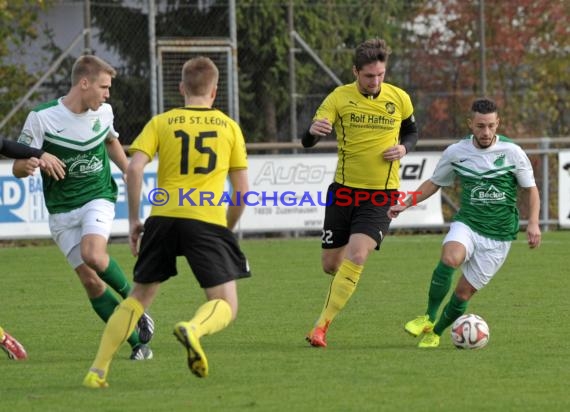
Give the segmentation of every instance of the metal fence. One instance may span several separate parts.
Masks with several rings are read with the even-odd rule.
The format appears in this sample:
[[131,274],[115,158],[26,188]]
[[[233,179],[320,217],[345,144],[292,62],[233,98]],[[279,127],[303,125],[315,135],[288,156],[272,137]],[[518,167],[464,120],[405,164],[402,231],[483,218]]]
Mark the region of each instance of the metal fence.
[[[398,38],[394,28],[404,30],[412,21],[395,21],[389,8],[398,2],[380,1],[317,0],[308,3],[300,0],[252,1],[222,0],[195,0],[184,2],[161,0],[53,0],[45,15],[40,16],[40,24],[57,33],[54,39],[61,54],[48,56],[40,49],[35,54],[54,63],[38,72],[33,101],[27,102],[31,95],[22,96],[25,105],[18,102],[0,102],[5,107],[24,111],[36,102],[65,93],[71,63],[81,52],[94,53],[111,61],[119,71],[114,82],[110,101],[114,106],[122,142],[128,145],[140,131],[149,117],[159,111],[182,103],[175,80],[183,59],[198,53],[211,53],[203,49],[205,43],[214,42],[224,50],[216,50],[212,56],[229,74],[221,88],[226,91],[215,104],[240,121],[249,140],[256,142],[292,142],[303,133],[319,103],[338,83],[352,81],[351,60],[354,45],[363,40],[363,33],[390,38],[396,47],[392,55],[387,78],[410,93],[416,110],[416,118],[424,138],[455,137],[463,128],[462,114],[471,99],[489,89],[492,97],[499,94],[505,103],[503,118],[503,125],[525,136],[552,135],[556,133],[532,130],[549,126],[560,135],[568,135],[568,106],[570,99],[565,99],[564,78],[549,91],[560,97],[544,112],[525,106],[529,115],[522,120],[511,115],[523,106],[523,98],[533,98],[532,83],[522,81],[533,73],[516,67],[498,66],[494,60],[489,62],[500,74],[500,79],[485,79],[485,89],[475,75],[467,84],[465,67],[482,67],[485,52],[476,43],[480,34],[473,36],[472,54],[446,58],[447,67],[418,67],[417,59],[430,63],[430,58],[408,34]],[[503,56],[513,51],[500,44],[488,45],[494,56]],[[348,33],[342,38],[335,38],[334,22],[349,25]],[[568,56],[568,48],[561,48],[552,55]],[[433,78],[418,78],[418,72],[432,72]],[[538,94],[534,104],[538,109],[543,101]],[[478,17],[478,8],[473,3],[473,17]],[[4,135],[15,135],[17,125]],[[477,32],[476,21],[468,29]],[[168,48],[177,47],[178,57]],[[3,115],[1,126],[9,122]],[[488,15],[496,9],[486,8]],[[520,134],[506,132],[514,138]],[[561,75],[570,75],[563,68]],[[366,22],[377,18],[377,23]]]

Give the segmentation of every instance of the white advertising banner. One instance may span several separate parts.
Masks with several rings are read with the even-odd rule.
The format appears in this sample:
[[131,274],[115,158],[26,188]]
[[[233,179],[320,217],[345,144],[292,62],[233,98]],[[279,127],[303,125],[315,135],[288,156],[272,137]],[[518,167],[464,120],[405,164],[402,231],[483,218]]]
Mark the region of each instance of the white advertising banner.
[[560,151],[558,157],[559,155],[558,192],[558,208],[559,224],[561,228],[570,228],[570,151]]
[[[337,162],[337,154],[311,155],[267,155],[249,156],[250,193],[258,197],[249,196],[248,205],[242,217],[239,229],[244,232],[294,230],[320,230],[323,224],[328,185],[333,181]],[[400,191],[404,193],[415,190],[423,180],[431,176],[440,157],[439,153],[426,153],[411,153],[402,159],[400,172],[401,184]],[[444,224],[441,208],[441,200],[439,192],[418,206],[408,210],[393,221],[391,227],[397,228],[436,226]],[[382,203],[384,199],[379,197],[378,203]]]
[[[323,223],[327,189],[334,177],[337,158],[336,154],[304,154],[300,155],[249,155],[249,167],[250,189],[246,198],[247,207],[237,229],[243,233],[264,232],[320,230]],[[42,238],[50,236],[47,220],[48,216],[43,199],[42,184],[39,172],[25,179],[17,179],[11,174],[12,160],[0,161],[0,239]],[[431,175],[440,157],[439,153],[411,153],[401,160],[401,192],[407,193],[415,190],[420,183]],[[409,209],[392,222],[391,228],[430,227],[444,225],[439,192],[420,205]],[[124,236],[128,234],[128,215],[126,189],[119,170],[113,165],[113,175],[119,188],[115,219],[112,232],[112,236]],[[150,212],[152,198],[151,194],[156,185],[157,161],[146,166],[143,183],[141,219],[146,218]]]

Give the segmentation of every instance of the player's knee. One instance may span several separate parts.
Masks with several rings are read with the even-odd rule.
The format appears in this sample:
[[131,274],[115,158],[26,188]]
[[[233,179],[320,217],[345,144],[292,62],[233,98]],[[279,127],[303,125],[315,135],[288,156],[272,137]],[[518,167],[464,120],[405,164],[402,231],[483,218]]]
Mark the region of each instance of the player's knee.
[[351,254],[350,258],[349,259],[353,264],[361,266],[364,266],[368,256],[368,252],[366,251],[358,251],[356,252]]
[[323,270],[326,274],[334,276],[338,270],[339,266],[340,265],[330,263],[328,262],[322,262],[322,268]]
[[321,262],[323,271],[327,274],[332,275],[334,276],[338,270],[342,262],[342,259],[335,256],[331,256],[325,255],[326,256],[322,256]]
[[85,263],[87,265],[91,268],[97,272],[102,272],[106,270],[108,264],[108,260],[105,255],[100,255],[93,253],[82,253],[82,259]]
[[455,294],[460,300],[465,301],[469,301],[472,297],[476,290],[456,289],[455,292]]
[[457,268],[461,265],[462,261],[459,256],[458,256],[451,254],[443,254],[441,259],[442,263],[443,263],[448,266],[453,268]]

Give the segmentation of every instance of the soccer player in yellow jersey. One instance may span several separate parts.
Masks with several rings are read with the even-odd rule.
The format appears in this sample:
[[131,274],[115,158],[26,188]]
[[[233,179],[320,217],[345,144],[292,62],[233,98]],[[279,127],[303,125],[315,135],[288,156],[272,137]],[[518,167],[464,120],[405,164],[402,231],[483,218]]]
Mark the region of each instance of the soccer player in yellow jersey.
[[[249,190],[247,169],[248,165],[244,138],[238,124],[220,111],[211,108],[216,96],[219,72],[212,60],[206,57],[196,57],[183,64],[180,91],[185,101],[184,107],[171,110],[152,118],[130,148],[132,156],[127,173],[127,186],[129,205],[130,246],[133,254],[138,256],[134,269],[134,287],[130,297],[124,300],[107,324],[95,359],[83,383],[86,387],[99,388],[108,386],[106,379],[112,358],[145,310],[150,306],[158,291],[160,283],[177,274],[176,256],[185,256],[207,299],[191,319],[177,323],[173,332],[186,350],[188,366],[197,377],[206,377],[208,373],[208,362],[199,338],[223,330],[236,317],[238,306],[236,279],[250,276],[248,264],[232,231],[244,210],[243,194]],[[139,217],[140,198],[144,167],[153,159],[158,154],[158,186],[149,198],[154,205],[143,227]],[[223,190],[228,175],[233,189],[231,194]]]
[[411,100],[405,91],[384,81],[390,49],[383,39],[372,39],[362,43],[356,48],[353,67],[354,82],[338,87],[326,97],[317,110],[312,123],[302,141],[303,147],[312,147],[322,138],[336,132],[338,160],[334,181],[328,189],[324,223],[322,234],[322,266],[324,271],[333,277],[322,312],[306,338],[311,345],[317,347],[327,347],[326,334],[331,323],[349,300],[356,287],[370,252],[378,249],[389,228],[390,220],[386,214],[390,204],[398,199],[400,159],[415,147],[418,137]]

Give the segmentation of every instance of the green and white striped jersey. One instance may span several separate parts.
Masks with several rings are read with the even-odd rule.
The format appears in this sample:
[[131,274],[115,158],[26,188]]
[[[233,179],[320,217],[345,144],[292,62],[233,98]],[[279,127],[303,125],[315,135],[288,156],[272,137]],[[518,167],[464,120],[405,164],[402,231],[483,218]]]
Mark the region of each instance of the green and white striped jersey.
[[49,213],[60,213],[74,210],[95,199],[105,199],[115,202],[117,197],[117,186],[112,176],[105,141],[117,138],[118,134],[113,127],[114,116],[111,106],[105,103],[96,111],[89,110],[85,113],[77,114],[69,111],[60,98],[41,105],[29,113],[18,141],[29,146],[42,149],[58,157],[66,164],[66,175],[64,179],[57,181],[42,173],[44,199]]
[[481,149],[474,146],[472,134],[464,139],[448,147],[443,153],[433,175],[430,179],[433,183],[439,186],[451,186],[457,176],[460,182],[461,192],[460,211],[454,216],[454,220],[463,222],[476,232],[490,238],[500,240],[514,240],[519,230],[519,213],[516,206],[517,198],[517,186],[525,188],[536,186],[532,166],[529,159],[520,146],[504,136],[498,135],[495,144],[489,148]]

